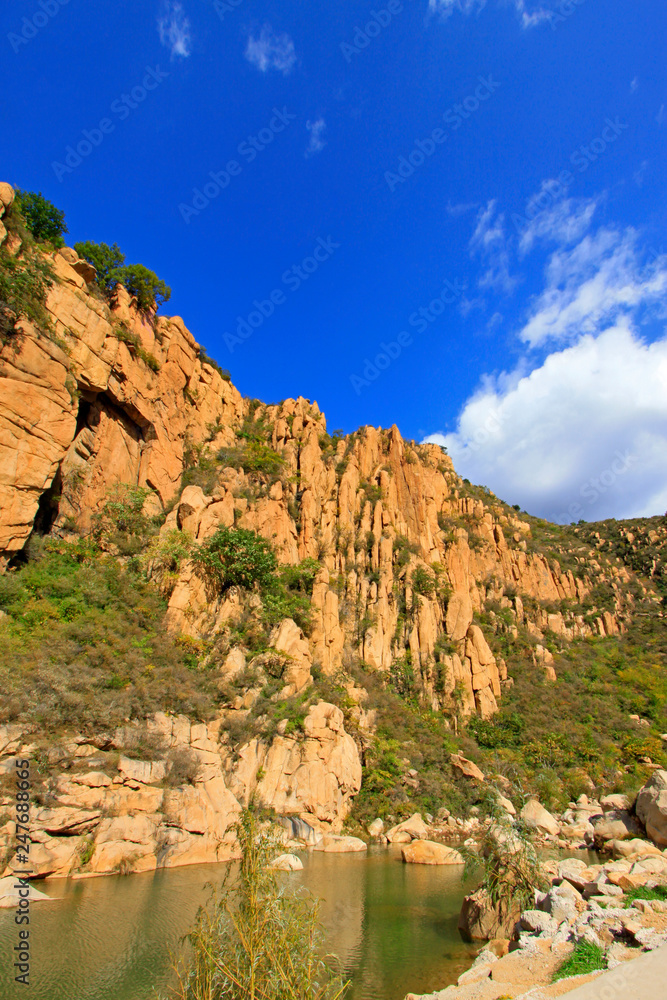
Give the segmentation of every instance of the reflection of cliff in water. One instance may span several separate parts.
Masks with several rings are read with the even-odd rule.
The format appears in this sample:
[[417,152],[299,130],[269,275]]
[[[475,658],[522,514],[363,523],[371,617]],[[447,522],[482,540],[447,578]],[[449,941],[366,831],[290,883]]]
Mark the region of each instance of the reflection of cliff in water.
[[[36,941],[29,1000],[154,1000],[155,992],[166,994],[170,971],[170,954],[180,951],[181,940],[193,924],[198,907],[207,900],[211,883],[219,885],[226,871],[226,865],[201,865],[135,875],[75,881],[57,880],[40,885],[55,901],[36,904],[31,907],[31,937]],[[305,870],[280,876],[288,887],[303,888],[322,900],[320,915],[326,934],[327,951],[340,955],[346,973],[354,982],[347,1000],[401,1000],[409,992],[428,992],[452,982],[470,963],[471,950],[461,942],[455,925],[463,894],[459,869],[401,864],[399,850],[374,847],[367,854],[332,854],[301,852]],[[9,955],[16,939],[12,910],[0,911],[0,953]],[[0,964],[0,997],[4,1000],[23,1000],[23,991],[13,980],[9,962]]]
[[328,932],[327,947],[341,958],[346,973],[354,981],[348,1000],[401,1000],[409,991],[426,992],[455,982],[459,974],[468,968],[475,950],[463,944],[456,928],[463,891],[460,867],[440,867],[403,864],[398,849],[371,848],[368,854],[332,855],[308,855],[302,880],[313,893],[322,899],[321,918]]

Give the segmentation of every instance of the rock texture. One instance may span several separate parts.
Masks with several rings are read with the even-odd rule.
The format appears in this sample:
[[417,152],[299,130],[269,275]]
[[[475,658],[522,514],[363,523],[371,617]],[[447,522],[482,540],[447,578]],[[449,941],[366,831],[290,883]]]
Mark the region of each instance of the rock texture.
[[[181,319],[142,314],[121,286],[110,305],[90,291],[91,269],[68,247],[48,257],[56,278],[45,303],[53,329],[51,336],[20,318],[16,334],[0,348],[0,559],[7,563],[24,545],[37,521],[55,533],[86,532],[112,486],[122,482],[153,489],[154,511],[179,498],[162,531],[185,531],[200,543],[222,526],[236,525],[256,530],[271,540],[284,564],[315,557],[322,563],[312,593],[314,626],[309,640],[285,631],[277,638],[293,659],[285,691],[299,691],[307,682],[311,662],[330,674],[340,668],[347,647],[380,671],[408,658],[421,694],[433,708],[492,716],[508,680],[504,662],[493,654],[487,634],[474,618],[492,601],[500,610],[488,615],[493,632],[529,628],[538,655],[545,632],[564,640],[591,634],[617,634],[620,620],[605,610],[593,622],[568,610],[564,602],[581,603],[599,580],[600,565],[583,566],[580,576],[563,570],[555,560],[530,549],[530,526],[487,491],[471,494],[440,447],[405,442],[395,426],[386,431],[369,427],[347,437],[329,439],[319,406],[303,398],[261,407],[243,397],[206,358]],[[258,492],[252,475],[222,463],[209,494],[192,485],[179,494],[183,470],[200,457],[238,446],[240,429],[248,419],[261,420],[267,431],[266,443],[285,464],[280,480]],[[243,609],[238,594],[213,601],[191,564],[185,564],[171,594],[170,627],[192,636],[213,632]],[[411,581],[419,568],[431,575],[432,585],[415,593]],[[13,196],[4,184],[0,216]],[[614,569],[610,583],[622,582],[624,570]],[[544,610],[548,603],[564,610]]]
[[[232,755],[222,718],[207,724],[194,724],[185,716],[173,717],[160,713],[148,721],[149,734],[162,748],[162,759],[140,760],[131,756],[139,731],[135,725],[116,731],[104,752],[84,743],[96,756],[80,758],[54,778],[49,791],[54,804],[34,810],[31,865],[39,877],[133,872],[232,859],[237,852],[234,824],[250,798],[296,821],[296,835],[311,843],[340,829],[361,782],[361,763],[356,745],[344,728],[341,710],[321,701],[310,708],[301,737],[276,737],[266,745],[256,740]],[[0,850],[8,853],[15,834],[12,822],[0,829]],[[179,781],[174,770],[185,754],[190,764],[188,779]],[[0,759],[18,751],[20,740],[6,741]],[[351,839],[333,837],[331,844]],[[330,846],[326,850],[359,848]],[[94,758],[95,768],[85,770]]]
[[662,847],[667,846],[667,771],[657,770],[640,791],[636,803],[636,813],[646,828],[647,835],[658,845]]

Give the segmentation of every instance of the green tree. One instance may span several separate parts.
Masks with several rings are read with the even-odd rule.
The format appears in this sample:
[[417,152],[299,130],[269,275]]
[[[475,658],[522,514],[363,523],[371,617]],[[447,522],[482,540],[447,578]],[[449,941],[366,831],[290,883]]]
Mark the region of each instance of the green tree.
[[125,256],[116,243],[110,246],[105,243],[98,244],[89,241],[75,243],[74,248],[79,257],[89,262],[96,270],[97,274],[96,278],[97,284],[108,294],[122,278],[121,273],[125,260]]
[[63,234],[69,232],[65,223],[65,214],[49,201],[40,193],[17,190],[16,195],[17,207],[25,220],[27,227],[37,242],[49,242],[55,249],[64,246]]
[[247,529],[222,527],[196,550],[193,556],[194,562],[215,585],[221,593],[233,585],[251,589],[256,582],[261,589],[270,586],[278,562],[269,543],[254,531]]
[[175,1000],[340,1000],[348,989],[333,966],[332,956],[322,955],[323,936],[318,919],[318,903],[298,893],[285,890],[270,867],[272,859],[284,849],[276,837],[262,828],[250,812],[245,811],[236,829],[242,855],[238,875],[229,887],[224,886],[220,899],[215,897],[211,909],[200,909],[194,929],[188,937],[192,950],[191,960],[177,969],[178,986],[173,993]]
[[139,308],[143,310],[148,310],[154,306],[158,308],[169,300],[171,293],[171,288],[153,272],[140,263],[123,267],[119,272],[119,279],[125,286],[130,294],[136,296]]

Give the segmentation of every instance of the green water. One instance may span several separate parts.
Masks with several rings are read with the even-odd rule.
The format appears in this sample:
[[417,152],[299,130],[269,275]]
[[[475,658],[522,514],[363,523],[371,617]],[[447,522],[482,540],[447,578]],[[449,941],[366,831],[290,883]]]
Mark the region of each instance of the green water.
[[[169,954],[190,927],[198,907],[207,898],[206,884],[221,882],[226,866],[206,865],[134,875],[75,881],[56,880],[39,885],[54,900],[31,906],[31,984],[28,989],[13,982],[11,951],[18,938],[12,910],[0,910],[0,997],[4,1000],[148,1000],[169,983]],[[304,871],[283,876],[292,883],[304,886],[323,900],[321,914],[330,950],[339,955],[353,983],[348,1000],[402,1000],[407,992],[426,992],[449,985],[469,966],[475,950],[461,941],[456,926],[463,893],[459,867],[438,867],[402,864],[399,849],[371,848],[367,854],[330,855],[302,851]]]

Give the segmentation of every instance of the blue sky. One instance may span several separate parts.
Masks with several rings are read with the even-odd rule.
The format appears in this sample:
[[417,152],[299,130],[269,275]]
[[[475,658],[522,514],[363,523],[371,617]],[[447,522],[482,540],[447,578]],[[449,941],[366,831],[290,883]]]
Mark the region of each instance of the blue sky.
[[110,0],[3,0],[0,81],[3,146],[1,178],[44,194],[66,211],[71,242],[82,239],[119,243],[130,262],[145,262],[173,287],[165,313],[178,314],[244,393],[270,401],[301,394],[317,400],[333,429],[398,424],[404,436],[446,443],[459,472],[532,511],[561,521],[660,513],[667,507],[667,394],[665,184],[665,10],[663,0],[403,0],[310,4],[270,0],[150,0],[120,5]]

